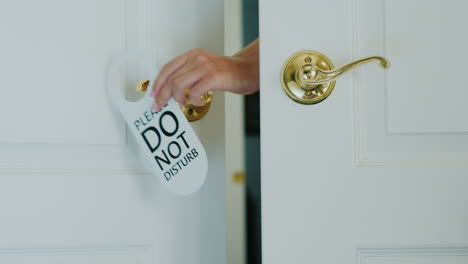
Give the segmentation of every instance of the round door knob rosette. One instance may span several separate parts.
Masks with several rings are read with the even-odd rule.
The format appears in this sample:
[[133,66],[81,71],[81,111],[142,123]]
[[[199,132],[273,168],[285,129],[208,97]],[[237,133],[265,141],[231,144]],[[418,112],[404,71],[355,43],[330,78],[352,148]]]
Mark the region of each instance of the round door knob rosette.
[[281,73],[281,82],[283,89],[290,98],[299,103],[304,104],[316,104],[327,98],[333,90],[336,82],[334,81],[322,84],[309,84],[309,82],[314,80],[318,74],[316,68],[326,71],[334,69],[334,65],[328,57],[321,53],[316,51],[304,50],[305,51],[300,51],[290,56],[283,65]]

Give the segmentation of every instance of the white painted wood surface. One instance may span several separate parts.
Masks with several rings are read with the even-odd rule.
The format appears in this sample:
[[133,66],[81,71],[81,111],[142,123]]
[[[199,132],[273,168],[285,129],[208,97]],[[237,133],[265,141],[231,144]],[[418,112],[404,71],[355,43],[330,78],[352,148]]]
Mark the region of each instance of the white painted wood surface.
[[[459,0],[443,1],[415,1],[392,0],[272,1],[260,0],[261,73],[262,198],[263,260],[266,264],[282,263],[360,264],[455,263],[467,263],[468,241],[468,159],[467,103],[468,91],[463,78],[468,51],[465,46],[468,39],[462,28],[468,21],[464,12],[468,7],[468,2]],[[336,66],[368,55],[383,55],[390,59],[392,66],[386,73],[374,65],[368,65],[339,79],[334,91],[328,99],[317,105],[301,105],[294,102],[283,92],[279,79],[281,66],[289,55],[303,49],[317,50],[329,56]]]
[[[226,258],[225,242],[224,141],[224,104],[222,96],[216,96],[209,114],[194,126],[209,156],[209,175],[200,192],[190,197],[178,197],[168,194],[155,177],[147,174],[143,164],[136,156],[136,150],[122,120],[111,110],[105,90],[106,67],[111,55],[127,50],[145,48],[157,52],[159,66],[188,49],[198,47],[223,54],[223,1],[170,1],[166,0],[70,1],[46,0],[42,1],[1,1],[0,6],[0,29],[2,33],[0,45],[0,169],[0,263],[224,263]],[[136,82],[140,77],[137,70],[127,69],[126,88],[130,96]]]

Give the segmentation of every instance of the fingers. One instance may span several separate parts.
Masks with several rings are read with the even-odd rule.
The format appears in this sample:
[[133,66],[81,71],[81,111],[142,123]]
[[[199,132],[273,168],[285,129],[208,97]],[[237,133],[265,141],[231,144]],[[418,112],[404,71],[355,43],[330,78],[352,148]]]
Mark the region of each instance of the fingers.
[[193,49],[177,57],[164,66],[158,75],[153,85],[151,95],[153,97],[157,97],[161,91],[161,89],[167,81],[169,77],[181,67],[189,60],[194,56],[199,53],[201,51],[197,49]]
[[216,79],[217,78],[212,75],[206,75],[205,77],[201,79],[193,86],[191,90],[190,97],[191,104],[195,105],[196,106],[202,106],[206,103],[205,102],[202,98],[202,96],[210,91],[217,90]]
[[167,102],[172,95],[180,105],[187,105],[187,99],[185,96],[185,91],[191,89],[193,85],[199,81],[208,71],[208,68],[206,67],[194,65],[190,70],[185,71],[181,69],[179,75],[174,74],[168,79],[165,85],[161,89],[160,93],[156,99],[155,103],[152,108],[154,111],[159,111]]
[[[190,100],[193,105],[202,106],[206,102],[200,97],[209,91],[218,89],[225,90],[231,86],[224,84],[227,80],[233,82],[229,76],[234,72],[232,64],[222,56],[218,56],[202,50],[194,49],[176,58],[167,64],[161,71],[155,81],[151,95],[156,98],[155,102],[151,109],[159,112],[172,95],[180,105],[186,105],[187,101],[185,94],[186,90],[192,90],[190,96]],[[219,80],[224,80],[223,82],[216,84]]]
[[187,99],[185,95],[185,91],[190,89],[200,80],[208,73],[207,67],[199,66],[201,67],[195,66],[192,69],[180,75],[175,77],[172,81],[168,82],[166,89],[172,90],[172,95],[179,104],[183,106],[187,105]]
[[160,111],[164,106],[170,98],[172,94],[172,91],[168,89],[162,89],[159,93],[158,98],[157,96],[151,108],[152,110],[156,111]]

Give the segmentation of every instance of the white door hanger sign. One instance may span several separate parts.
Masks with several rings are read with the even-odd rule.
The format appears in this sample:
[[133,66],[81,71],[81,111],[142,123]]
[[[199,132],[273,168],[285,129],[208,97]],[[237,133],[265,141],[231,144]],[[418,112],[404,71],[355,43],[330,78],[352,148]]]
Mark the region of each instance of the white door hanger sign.
[[[187,195],[196,191],[202,186],[207,174],[207,157],[204,148],[183,113],[174,99],[170,99],[168,103],[158,113],[150,108],[155,99],[149,96],[150,88],[139,101],[131,102],[124,98],[119,83],[121,79],[121,69],[131,59],[139,58],[142,63],[146,61],[145,69],[155,69],[154,62],[149,62],[146,56],[131,54],[113,58],[108,70],[108,92],[112,102],[122,115],[138,144],[146,163],[151,164],[152,171],[171,192],[181,195]],[[151,70],[146,73],[151,82],[148,87],[152,87],[152,83],[157,75],[157,71],[152,71],[153,74],[148,74]]]

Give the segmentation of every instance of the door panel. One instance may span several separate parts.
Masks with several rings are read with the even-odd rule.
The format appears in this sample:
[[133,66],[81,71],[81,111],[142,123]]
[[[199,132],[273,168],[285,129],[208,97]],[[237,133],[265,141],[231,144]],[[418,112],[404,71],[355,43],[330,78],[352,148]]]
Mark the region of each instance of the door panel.
[[[28,8],[24,8],[24,3],[3,3],[0,13],[2,20],[0,28],[2,35],[2,60],[1,67],[3,87],[1,101],[2,109],[0,118],[7,124],[2,131],[2,139],[22,143],[46,143],[115,145],[125,143],[124,134],[120,133],[124,128],[123,123],[116,124],[109,108],[102,105],[106,100],[106,93],[101,87],[109,56],[114,53],[125,48],[126,37],[125,30],[125,1],[74,1],[68,2],[52,0],[46,1],[29,1]],[[14,114],[7,110],[14,104],[17,109]],[[53,107],[46,107],[51,104],[44,100],[54,100]],[[38,87],[38,84],[47,84],[48,88]],[[46,12],[37,12],[46,8],[51,8]],[[83,107],[83,102],[87,102],[87,107]]]
[[1,147],[0,152],[0,169],[10,171],[46,169],[65,171],[78,169],[83,170],[123,170],[137,167],[135,163],[128,162],[124,150],[126,142],[124,121],[116,118],[108,103],[104,79],[108,62],[111,55],[123,50],[129,37],[126,33],[126,1],[76,1],[68,2],[49,0],[47,1],[28,1],[29,8],[24,8],[25,2],[6,1],[1,4],[1,26],[2,37],[0,70],[2,74],[1,82],[3,87],[0,102],[0,118],[3,123],[0,138]]
[[358,263],[374,264],[393,263],[417,264],[434,263],[460,264],[467,263],[468,259],[467,248],[453,247],[451,248],[424,248],[402,249],[388,249],[384,250],[380,249],[376,250],[368,249],[360,249],[358,255]]
[[[456,21],[463,21],[462,10],[468,7],[464,1],[383,1],[351,0],[315,1],[260,1],[262,184],[262,206],[263,258],[266,263],[428,263],[465,263],[468,244],[468,211],[466,207],[468,199],[465,188],[468,184],[466,117],[467,108],[463,101],[468,95],[462,80],[446,77],[463,73],[466,36],[453,28]],[[279,78],[282,65],[292,53],[306,49],[316,50],[328,55],[336,67],[363,56],[380,55],[387,56],[393,65],[385,72],[372,63],[338,79],[334,91],[328,99],[316,105],[301,105],[294,102],[283,92]],[[456,100],[445,93],[452,90]],[[441,61],[451,67],[439,67]]]
[[[378,26],[383,34],[384,54],[392,54],[392,60],[394,67],[389,71],[386,79],[388,114],[388,129],[390,133],[459,133],[468,132],[468,122],[463,122],[468,114],[468,107],[463,97],[466,96],[465,81],[456,77],[465,75],[465,67],[460,67],[468,58],[468,39],[465,34],[459,34],[459,25],[466,25],[468,21],[463,11],[466,7],[465,1],[362,1],[358,3],[361,14],[381,13],[382,20],[373,22],[360,20],[363,33],[371,34],[371,30],[365,30],[366,27]],[[362,36],[365,42],[371,43],[371,36],[366,37]],[[444,102],[450,102],[450,107],[444,107]],[[418,107],[414,107],[413,101],[418,101]]]
[[454,76],[463,76],[464,69],[463,62],[468,56],[464,43],[468,41],[466,36],[458,33],[457,24],[465,18],[459,8],[466,3],[459,1],[451,1],[449,5],[438,1],[413,1],[406,3],[395,1],[370,1],[361,0],[352,2],[353,13],[354,57],[368,56],[370,54],[383,54],[391,60],[392,66],[388,71],[384,72],[374,66],[356,71],[353,86],[353,110],[356,158],[356,163],[360,165],[383,165],[387,164],[412,165],[435,165],[440,163],[465,166],[468,162],[468,135],[465,130],[468,107],[463,99],[467,94],[463,80]]
[[[217,53],[223,53],[223,3],[219,1],[155,1],[149,0],[127,1],[1,1],[0,6],[0,28],[3,36],[0,45],[0,82],[2,86],[0,100],[0,233],[0,263],[225,263],[224,190],[224,104],[222,96],[215,96],[210,111],[203,120],[193,124],[208,154],[209,168],[207,180],[199,192],[188,197],[170,195],[149,172],[138,158],[138,151],[122,120],[111,107],[106,92],[106,72],[111,56],[126,51],[145,49],[157,54],[157,66],[161,67],[168,60],[193,47],[204,48]],[[137,68],[128,67],[121,77],[128,97],[133,98],[134,87],[143,75]],[[184,18],[185,27],[173,18],[174,14]],[[209,15],[201,11],[205,5],[211,6]]]

